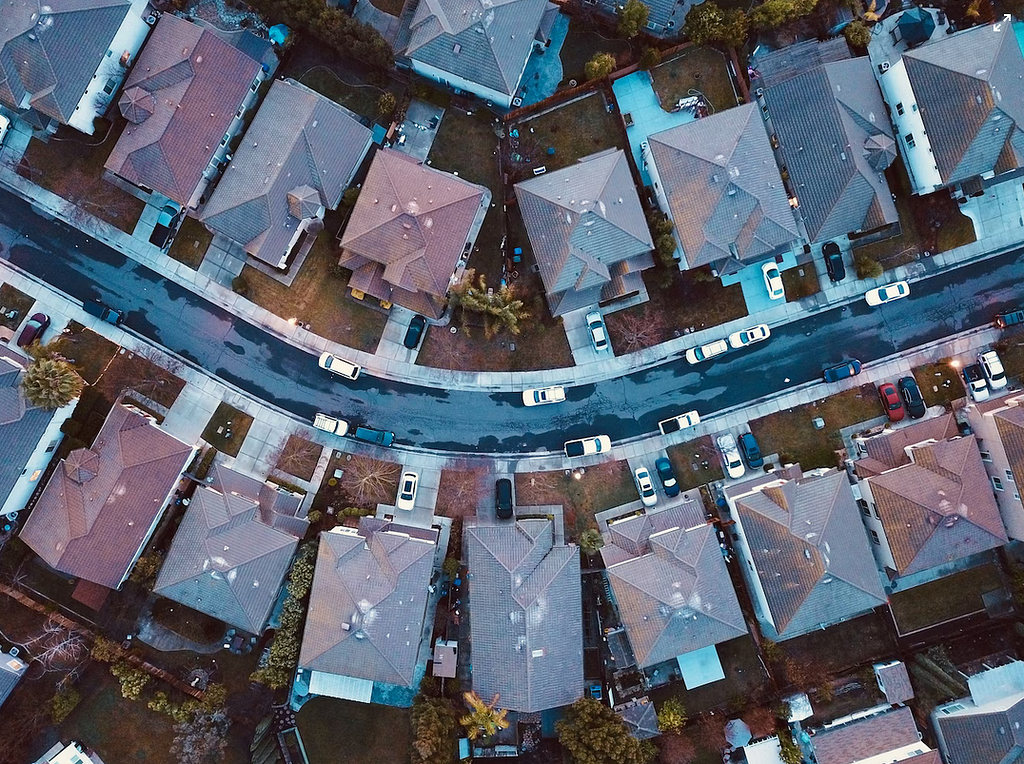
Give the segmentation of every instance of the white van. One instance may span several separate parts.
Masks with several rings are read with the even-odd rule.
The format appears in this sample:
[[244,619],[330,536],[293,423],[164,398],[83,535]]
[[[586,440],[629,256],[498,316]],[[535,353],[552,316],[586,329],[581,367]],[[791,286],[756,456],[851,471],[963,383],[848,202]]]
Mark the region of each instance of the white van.
[[349,425],[347,421],[335,418],[323,413],[316,413],[313,423],[314,427],[321,430],[341,436],[346,435],[349,429]]
[[359,365],[333,355],[328,352],[323,352],[319,359],[319,366],[324,369],[350,380],[356,380],[361,372],[361,368]]

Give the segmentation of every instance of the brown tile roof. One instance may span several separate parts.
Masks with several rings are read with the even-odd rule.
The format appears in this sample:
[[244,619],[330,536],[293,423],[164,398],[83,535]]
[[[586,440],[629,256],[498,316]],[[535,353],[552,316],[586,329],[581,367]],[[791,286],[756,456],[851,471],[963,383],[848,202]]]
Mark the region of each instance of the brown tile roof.
[[875,667],[876,678],[880,687],[884,692],[887,702],[892,704],[903,703],[914,698],[914,692],[906,665],[900,661],[895,661],[889,664]]
[[945,440],[957,437],[959,432],[955,418],[952,412],[944,415],[923,420],[908,426],[886,431],[863,441],[861,445],[867,452],[867,459],[858,459],[854,465],[858,476],[866,477],[911,463],[911,459],[906,451],[907,447],[929,440]]
[[157,24],[125,84],[119,103],[122,114],[130,121],[107,160],[105,167],[130,182],[153,189],[179,203],[187,204],[246,96],[261,64],[208,30],[171,14],[164,14]]
[[[339,263],[353,272],[349,287],[435,317],[440,315],[451,278],[479,216],[486,210],[491,195],[487,189],[418,163],[407,155],[386,148],[376,154],[341,240],[343,251]],[[416,302],[410,297],[418,294],[427,299]]]
[[1018,486],[1024,485],[1024,405],[1019,404],[993,414],[993,418],[1012,473]]
[[916,725],[912,711],[907,706],[898,709],[878,714],[830,729],[819,730],[810,739],[818,764],[850,764],[884,754],[899,748],[919,742],[921,737]]
[[121,584],[156,521],[165,509],[165,501],[191,458],[194,449],[165,432],[143,416],[119,404],[114,406],[91,448],[72,451],[58,466],[42,492],[20,536],[48,565],[64,573],[112,588]]

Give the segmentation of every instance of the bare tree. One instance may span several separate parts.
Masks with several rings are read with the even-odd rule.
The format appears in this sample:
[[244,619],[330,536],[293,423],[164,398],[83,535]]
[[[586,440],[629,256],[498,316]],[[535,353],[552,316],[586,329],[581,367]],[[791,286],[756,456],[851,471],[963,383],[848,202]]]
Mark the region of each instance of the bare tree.
[[323,446],[293,434],[287,438],[287,440],[274,459],[275,468],[292,476],[305,480],[310,480],[323,451]]
[[70,686],[76,681],[89,659],[89,650],[83,633],[60,623],[51,616],[47,618],[40,632],[20,643],[32,657],[33,661],[42,667],[45,672],[59,672],[63,675],[57,684],[58,691]]
[[652,310],[648,306],[641,312],[637,312],[628,310],[616,315],[608,322],[610,331],[619,339],[626,352],[635,352],[663,341],[667,326],[664,316],[661,312]]
[[482,479],[487,469],[481,465],[474,465],[467,460],[462,460],[455,468],[442,470],[438,494],[438,508],[444,515],[452,517],[456,516],[461,517],[474,516],[480,501]]
[[351,477],[350,484],[352,488],[353,497],[359,504],[369,503],[381,503],[390,500],[396,492],[400,468],[398,464],[361,456],[353,456],[346,471]]

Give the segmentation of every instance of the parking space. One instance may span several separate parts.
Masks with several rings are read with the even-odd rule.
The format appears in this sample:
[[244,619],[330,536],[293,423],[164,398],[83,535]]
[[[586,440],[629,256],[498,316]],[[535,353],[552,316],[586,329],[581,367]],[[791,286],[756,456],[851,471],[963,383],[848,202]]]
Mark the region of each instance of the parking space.
[[421,162],[425,162],[429,153],[445,110],[438,106],[424,101],[413,99],[407,109],[405,119],[397,130],[397,138],[393,146],[396,150],[403,152]]
[[602,360],[615,358],[611,348],[610,341],[607,349],[599,351],[595,348],[584,317],[595,308],[590,307],[563,314],[563,325],[574,360],[577,365],[598,362]]
[[[724,286],[740,283],[749,315],[753,316],[759,312],[774,308],[784,304],[784,300],[773,300],[769,297],[761,267],[763,263],[753,263],[743,268],[736,273],[722,276],[721,281]],[[782,261],[778,263],[779,270],[783,271],[797,266],[797,258],[795,252],[788,252],[782,257]]]
[[440,478],[440,470],[436,468],[434,461],[425,456],[417,455],[409,455],[402,467],[402,472],[411,471],[417,473],[418,480],[413,510],[401,510],[392,504],[378,504],[376,514],[378,518],[391,517],[396,521],[413,527],[430,528],[434,523],[434,511],[437,501]]
[[416,347],[412,349],[405,347],[404,341],[412,320],[417,314],[410,310],[398,305],[393,305],[389,313],[387,321],[375,354],[379,357],[411,364],[415,362],[422,344],[422,334]]

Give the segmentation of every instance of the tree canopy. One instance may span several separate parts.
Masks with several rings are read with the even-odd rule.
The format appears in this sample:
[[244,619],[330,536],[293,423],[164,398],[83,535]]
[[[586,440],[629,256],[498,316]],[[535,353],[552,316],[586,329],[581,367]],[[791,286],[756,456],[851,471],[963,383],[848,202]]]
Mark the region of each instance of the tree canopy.
[[624,6],[619,10],[618,17],[617,34],[627,39],[632,39],[644,28],[647,23],[649,15],[649,7],[639,0],[627,0]]
[[32,361],[26,370],[21,383],[24,394],[30,403],[46,410],[55,410],[66,405],[80,396],[85,383],[73,366],[66,360],[56,357],[41,357]]
[[563,719],[555,723],[560,743],[572,757],[574,764],[650,764],[658,752],[649,741],[640,741],[630,735],[623,721],[613,710],[592,698],[584,697],[568,708]]
[[727,47],[742,47],[748,36],[750,21],[746,13],[740,9],[724,10],[712,0],[706,0],[701,4],[692,6],[685,19],[683,29],[683,34],[695,44],[702,45],[717,43]]
[[454,735],[457,725],[455,713],[450,702],[445,698],[429,696],[421,693],[414,698],[411,715],[413,737],[411,756],[412,764],[450,764],[454,761],[455,751],[455,742]]
[[606,77],[614,71],[616,66],[616,60],[614,56],[609,53],[596,53],[585,65],[585,74],[588,80],[597,79]]
[[816,8],[818,0],[765,0],[750,13],[750,24],[757,29],[773,29],[810,14]]

